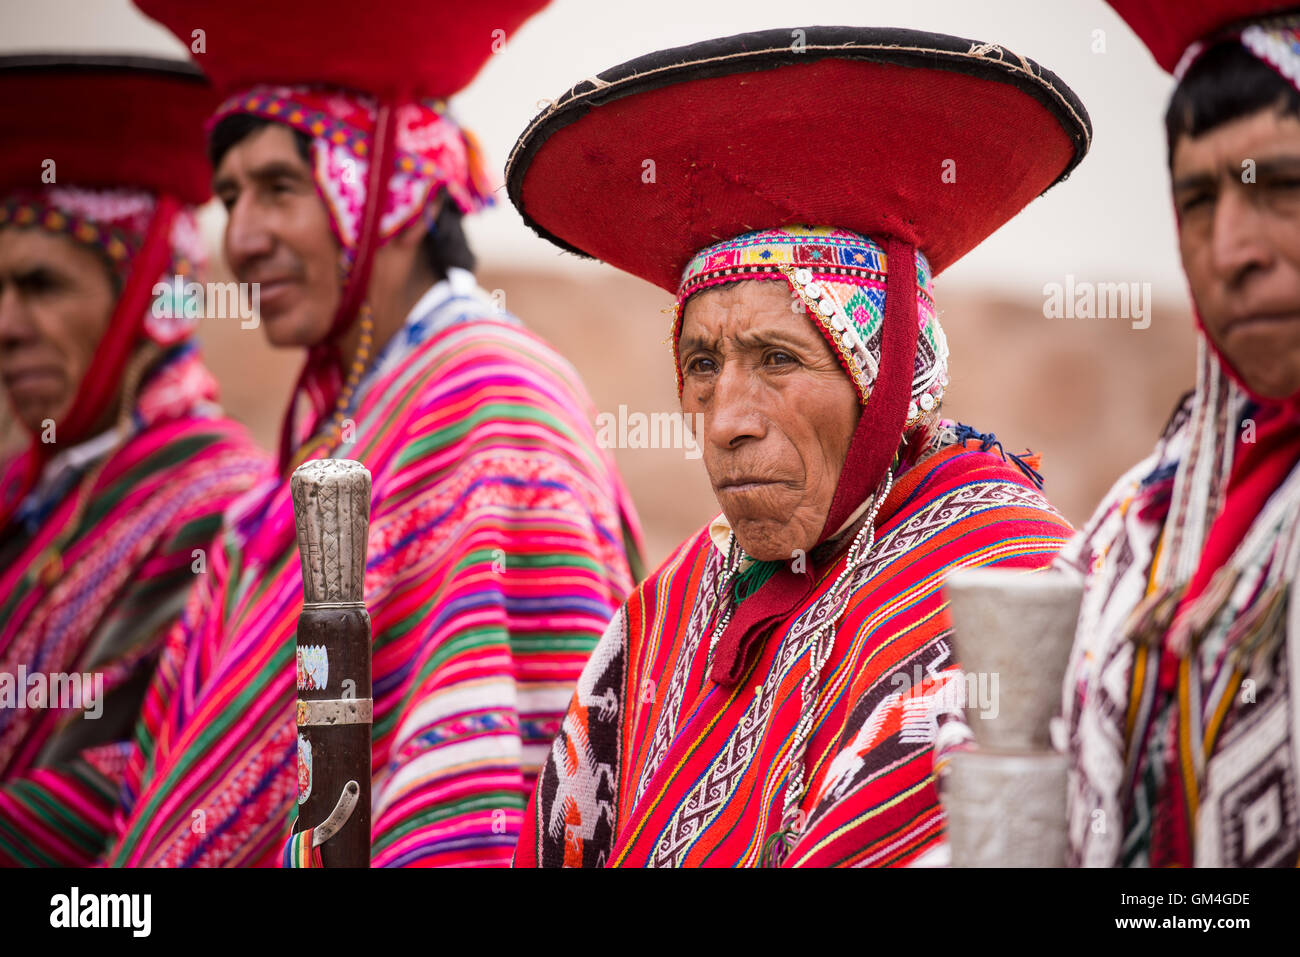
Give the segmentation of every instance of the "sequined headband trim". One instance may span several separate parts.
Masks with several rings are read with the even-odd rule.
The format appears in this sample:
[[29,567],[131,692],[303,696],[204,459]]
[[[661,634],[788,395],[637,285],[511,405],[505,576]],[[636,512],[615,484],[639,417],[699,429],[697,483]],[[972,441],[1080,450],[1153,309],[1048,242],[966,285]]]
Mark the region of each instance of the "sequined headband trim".
[[1236,25],[1202,40],[1192,43],[1183,54],[1173,72],[1175,79],[1181,82],[1196,61],[1210,48],[1221,43],[1236,41],[1255,57],[1275,70],[1295,88],[1300,91],[1300,14],[1291,13],[1262,19],[1244,26]]
[[[717,285],[748,280],[781,280],[787,285],[838,356],[864,405],[877,377],[879,341],[887,273],[884,250],[866,238],[847,231],[827,228],[792,227],[747,234],[700,251],[685,270],[679,291],[671,338],[679,392],[684,385],[677,347],[686,301],[694,294]],[[935,315],[927,261],[918,253],[916,258],[919,335],[917,364],[905,429],[911,430],[931,418],[940,404],[947,381],[947,342]]]

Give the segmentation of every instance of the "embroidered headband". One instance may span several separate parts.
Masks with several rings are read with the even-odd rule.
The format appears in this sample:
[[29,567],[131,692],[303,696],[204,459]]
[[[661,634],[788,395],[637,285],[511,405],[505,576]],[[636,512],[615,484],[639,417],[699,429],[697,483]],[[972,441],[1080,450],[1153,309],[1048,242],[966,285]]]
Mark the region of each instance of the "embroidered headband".
[[[120,286],[125,281],[143,245],[157,206],[155,194],[139,189],[102,189],[52,185],[46,188],[17,191],[0,199],[0,226],[37,227],[70,237],[102,254]],[[169,281],[171,276],[191,277],[206,264],[206,254],[192,206],[181,206],[171,222],[168,241],[169,262],[158,276],[150,278],[167,282],[167,291],[151,300],[143,322],[145,335],[161,345],[173,344],[193,333],[198,317],[186,316],[183,303],[174,302],[175,285]]]
[[[672,336],[672,345],[679,397],[683,384],[678,347],[685,304],[692,294],[720,284],[752,279],[784,280],[831,346],[865,406],[879,369],[887,274],[886,250],[867,237],[839,228],[794,226],[747,233],[702,249],[686,267],[678,293]],[[934,307],[930,266],[919,249],[915,255],[918,333],[912,390],[904,430],[910,432],[936,414],[948,381],[948,346]]]
[[1211,47],[1220,43],[1236,41],[1255,57],[1272,68],[1294,87],[1300,91],[1300,14],[1292,13],[1232,27],[1195,42],[1186,49],[1173,72],[1175,79],[1181,81],[1194,63]]

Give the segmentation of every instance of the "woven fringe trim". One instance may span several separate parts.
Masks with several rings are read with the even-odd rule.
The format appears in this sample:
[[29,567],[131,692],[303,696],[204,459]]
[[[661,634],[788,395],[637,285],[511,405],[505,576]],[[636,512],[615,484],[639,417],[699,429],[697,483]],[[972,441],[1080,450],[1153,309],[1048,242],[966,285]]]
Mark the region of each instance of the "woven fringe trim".
[[1133,610],[1124,626],[1124,632],[1133,643],[1151,647],[1159,646],[1169,626],[1187,585],[1182,585],[1175,588],[1162,587],[1151,593]]
[[1290,598],[1290,585],[1285,583],[1278,583],[1273,586],[1250,608],[1245,612],[1229,634],[1229,642],[1238,669],[1244,673],[1252,670],[1255,662],[1269,658],[1286,638],[1286,621]]
[[314,828],[309,828],[291,836],[285,846],[281,865],[286,868],[323,868],[323,863],[320,848],[313,846]]

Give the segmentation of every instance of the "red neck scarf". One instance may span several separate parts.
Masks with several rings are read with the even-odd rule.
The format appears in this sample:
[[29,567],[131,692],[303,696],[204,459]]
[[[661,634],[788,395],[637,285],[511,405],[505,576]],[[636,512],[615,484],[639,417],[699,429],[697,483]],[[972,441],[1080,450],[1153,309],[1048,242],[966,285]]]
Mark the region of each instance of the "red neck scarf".
[[[817,544],[825,543],[877,489],[899,450],[911,401],[918,333],[918,310],[914,246],[904,241],[890,238],[887,245],[888,268],[878,373],[854,431],[828,515]],[[771,578],[737,608],[719,639],[710,673],[711,679],[722,686],[734,686],[743,674],[746,660],[775,624],[789,616],[810,596],[821,576],[810,561],[806,573],[795,573],[790,563],[782,562]]]

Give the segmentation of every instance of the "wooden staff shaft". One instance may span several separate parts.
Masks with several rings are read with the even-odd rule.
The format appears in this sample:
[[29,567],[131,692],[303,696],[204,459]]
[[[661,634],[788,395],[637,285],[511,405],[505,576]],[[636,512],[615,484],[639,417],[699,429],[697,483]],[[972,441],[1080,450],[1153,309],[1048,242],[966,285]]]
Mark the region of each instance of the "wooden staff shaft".
[[[304,586],[304,604],[297,630],[298,815],[294,833],[313,826],[325,867],[369,867],[371,822],[371,729],[372,703],[370,618],[363,602],[371,482],[369,473],[358,461],[325,459],[307,462],[293,473],[291,485]],[[354,797],[356,803],[337,826]]]

